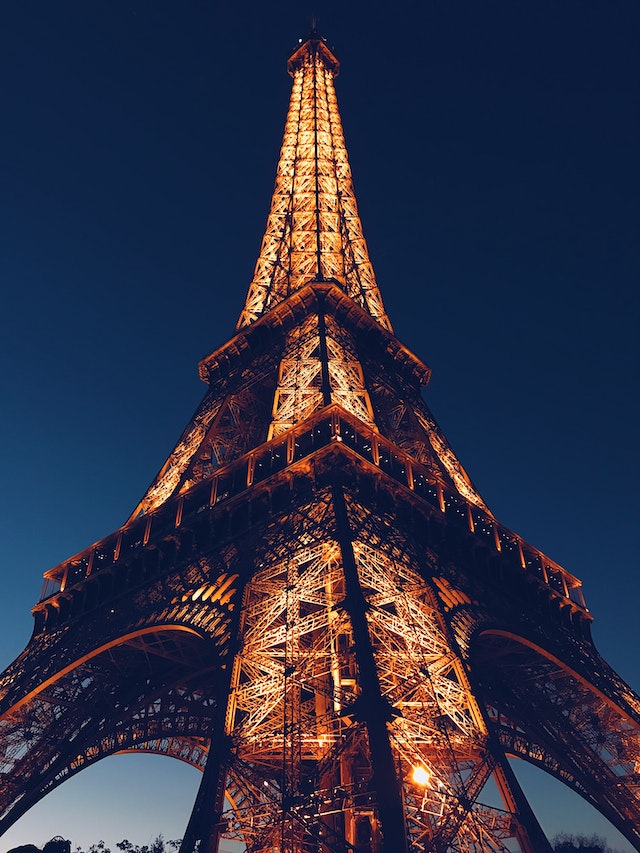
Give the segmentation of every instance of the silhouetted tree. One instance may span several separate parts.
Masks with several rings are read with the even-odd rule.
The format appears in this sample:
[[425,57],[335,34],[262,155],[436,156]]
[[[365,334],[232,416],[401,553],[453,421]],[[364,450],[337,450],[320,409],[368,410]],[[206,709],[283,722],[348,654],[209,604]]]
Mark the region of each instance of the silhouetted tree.
[[[175,853],[181,845],[181,839],[165,841],[163,835],[158,835],[154,841],[149,845],[138,845],[133,843],[126,839],[116,843],[116,848],[123,853]],[[101,840],[85,850],[79,846],[75,848],[74,853],[113,853],[106,845],[104,841]]]
[[562,833],[555,836],[552,842],[555,853],[618,853],[614,849],[609,846],[604,839],[594,835],[588,837],[580,834],[570,834]]
[[123,853],[171,853],[171,851],[175,851],[180,847],[181,839],[165,841],[164,837],[160,833],[150,845],[139,846],[133,844],[126,839],[116,844],[116,847]]
[[59,836],[56,836],[46,843],[42,849],[33,844],[22,845],[11,849],[7,853],[70,853],[71,847],[71,842]]
[[101,840],[94,844],[93,844],[85,851],[82,847],[78,846],[75,849],[74,853],[111,853],[111,849],[106,846],[104,841]]
[[8,853],[41,853],[41,849],[33,844],[27,844],[18,846],[9,850]]

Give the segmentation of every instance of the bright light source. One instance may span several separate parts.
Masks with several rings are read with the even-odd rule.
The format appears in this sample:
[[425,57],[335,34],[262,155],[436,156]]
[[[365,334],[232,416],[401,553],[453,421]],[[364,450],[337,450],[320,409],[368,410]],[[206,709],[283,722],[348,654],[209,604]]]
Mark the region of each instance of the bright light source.
[[417,784],[421,786],[425,786],[429,784],[430,779],[430,775],[428,771],[422,766],[417,766],[413,768],[412,776],[412,780]]

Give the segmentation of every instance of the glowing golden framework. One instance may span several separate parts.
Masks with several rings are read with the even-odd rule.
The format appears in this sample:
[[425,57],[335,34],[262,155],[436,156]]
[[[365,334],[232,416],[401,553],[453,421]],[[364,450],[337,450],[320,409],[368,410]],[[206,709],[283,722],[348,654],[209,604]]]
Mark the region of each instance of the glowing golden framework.
[[[211,387],[163,467],[132,514],[130,520],[154,511],[173,495],[186,492],[193,485],[264,442],[303,422],[323,407],[335,403],[403,448],[420,462],[429,465],[444,487],[452,487],[467,501],[490,512],[422,399],[419,389],[427,385],[432,371],[346,294],[335,282],[311,282],[279,303],[200,363],[200,376]],[[408,374],[414,389],[412,400],[406,398],[402,374]],[[392,359],[383,375],[378,375],[380,359]],[[375,365],[364,369],[373,356]]]
[[262,245],[244,308],[238,322],[238,329],[248,325],[309,282],[334,279],[346,293],[386,329],[391,330],[369,256],[358,211],[334,87],[334,78],[340,69],[337,59],[321,39],[309,39],[290,58],[288,68],[294,79],[270,210]]
[[[356,849],[378,850],[379,830],[369,798],[370,761],[367,733],[356,707],[363,699],[351,621],[342,603],[347,595],[341,547],[321,534],[319,539],[309,528],[301,537],[308,542],[285,560],[263,564],[246,589],[241,625],[242,650],[236,658],[227,709],[226,732],[234,744],[235,762],[226,776],[227,806],[222,816],[226,838],[245,843],[250,850],[305,851],[304,839],[314,835],[328,842],[326,850],[333,850],[333,831]],[[353,545],[360,585],[368,591],[369,627],[382,694],[393,714],[389,732],[401,779],[408,834],[413,850],[426,850],[442,831],[456,851],[505,851],[502,841],[513,837],[512,814],[478,803],[479,793],[498,768],[488,749],[486,724],[471,691],[461,660],[452,650],[436,598],[407,560],[393,560],[380,548],[356,541]],[[290,811],[283,844],[282,793],[299,793],[312,767],[317,789]],[[473,806],[461,811],[460,801],[466,798]],[[358,847],[366,833],[371,846]],[[418,785],[411,774],[418,768]],[[273,784],[283,773],[284,783]],[[322,502],[313,509],[320,514]]]
[[[227,463],[305,420],[324,406],[337,403],[349,413],[389,435],[441,472],[443,486],[451,483],[465,499],[487,511],[487,507],[428,410],[421,402],[407,407],[398,388],[391,389],[363,368],[368,346],[362,339],[364,330],[370,339],[372,325],[388,337],[385,345],[401,363],[418,360],[396,341],[378,289],[359,218],[333,82],[339,70],[338,61],[322,39],[310,36],[293,54],[288,65],[293,85],[267,227],[235,338],[200,363],[200,375],[212,388],[129,520],[155,510],[172,495],[183,492]],[[272,338],[272,358],[262,357],[259,372],[236,387],[228,374],[222,383],[212,382],[211,365],[223,365],[224,374],[240,354],[255,351],[254,339],[267,334]],[[420,361],[417,369],[422,387],[429,381],[430,369]],[[286,339],[277,333],[286,327]]]
[[[373,409],[364,381],[363,371],[353,345],[346,332],[330,317],[310,315],[301,326],[294,329],[290,334],[280,362],[278,384],[274,397],[272,422],[269,429],[268,439],[275,437],[309,417],[328,403],[337,402],[347,411],[365,423],[373,425],[374,421]],[[326,373],[326,380],[323,379],[323,369]]]
[[82,768],[114,752],[143,751],[171,755],[205,771],[180,853],[220,850],[226,839],[262,853],[552,853],[505,757],[520,756],[560,779],[598,808],[640,851],[640,698],[607,666],[594,647],[580,581],[499,523],[477,493],[421,397],[431,370],[394,337],[380,299],[358,218],[333,88],[338,62],[322,40],[313,35],[290,58],[293,90],[267,233],[236,335],[200,363],[200,377],[210,385],[204,400],[126,525],[47,573],[31,641],[0,679],[0,835],[45,794]]

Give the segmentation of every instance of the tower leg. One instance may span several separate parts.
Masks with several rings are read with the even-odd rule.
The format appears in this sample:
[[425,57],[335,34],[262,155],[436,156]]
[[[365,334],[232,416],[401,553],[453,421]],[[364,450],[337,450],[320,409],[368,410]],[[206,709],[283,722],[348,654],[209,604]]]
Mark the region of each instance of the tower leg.
[[[228,740],[220,730],[221,726],[217,724],[211,742],[209,753],[194,805],[180,848],[180,853],[193,853],[197,850],[201,853],[217,853],[220,830],[220,820],[224,805],[226,768],[228,756]],[[220,714],[222,721],[222,730],[224,727],[224,714]]]
[[229,648],[225,663],[221,665],[219,672],[218,704],[216,711],[215,723],[210,742],[206,764],[186,830],[182,840],[179,853],[217,853],[222,828],[221,820],[224,809],[227,772],[228,763],[230,759],[231,738],[227,734],[227,718],[229,698],[232,684],[242,609],[239,605],[244,593],[244,582],[239,586],[238,599],[230,626]]
[[510,765],[504,754],[500,745],[494,743],[493,753],[498,763],[494,772],[494,777],[504,802],[508,809],[517,815],[518,821],[516,829],[516,837],[524,853],[553,853],[553,849],[529,804]]

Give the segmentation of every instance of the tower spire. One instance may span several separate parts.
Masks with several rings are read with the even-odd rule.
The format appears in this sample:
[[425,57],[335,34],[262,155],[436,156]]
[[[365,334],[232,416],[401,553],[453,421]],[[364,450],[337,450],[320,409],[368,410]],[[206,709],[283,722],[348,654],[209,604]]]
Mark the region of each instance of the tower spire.
[[309,37],[301,41],[288,60],[287,69],[293,80],[293,84],[270,210],[260,252],[242,313],[238,322],[238,329],[245,327],[310,282],[331,280],[385,328],[391,330],[369,256],[357,207],[333,81],[339,72],[339,60],[318,33],[314,19]]

